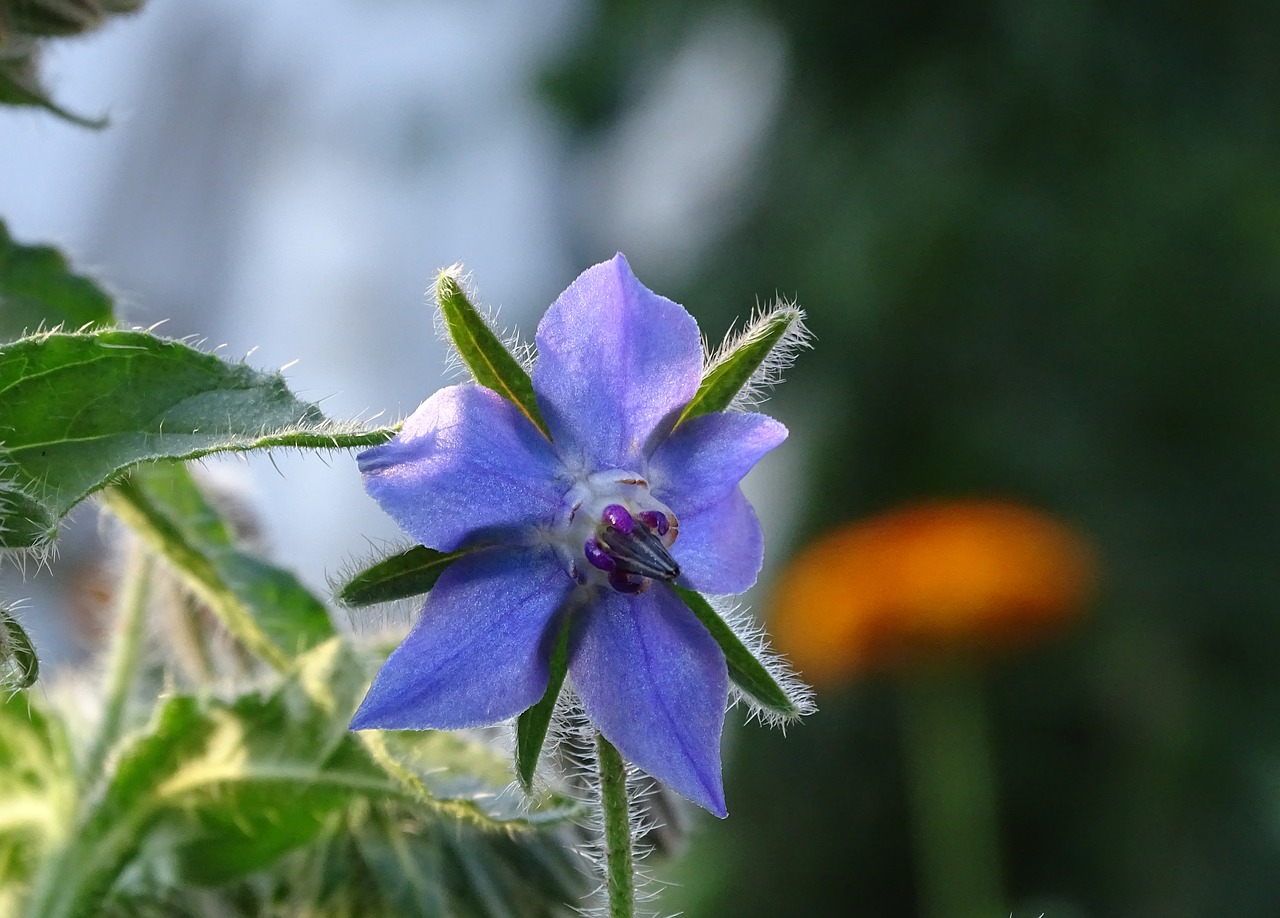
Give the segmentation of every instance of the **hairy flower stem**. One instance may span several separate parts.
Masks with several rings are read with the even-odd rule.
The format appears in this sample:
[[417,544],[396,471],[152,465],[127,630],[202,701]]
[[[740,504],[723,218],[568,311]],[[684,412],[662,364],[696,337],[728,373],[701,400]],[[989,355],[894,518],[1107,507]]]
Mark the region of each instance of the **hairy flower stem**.
[[926,918],[969,918],[1006,914],[1001,890],[998,824],[988,725],[978,673],[962,665],[914,675],[903,683],[903,726],[912,818],[919,873],[920,914]]
[[634,876],[634,862],[629,805],[626,783],[626,766],[620,754],[603,736],[597,734],[597,747],[602,813],[603,817],[606,879],[610,918],[633,918],[635,899]]
[[110,749],[121,734],[126,712],[139,670],[139,661],[145,636],[146,613],[154,567],[154,557],[139,541],[133,540],[128,549],[117,594],[114,628],[108,658],[106,678],[103,688],[104,704],[101,722],[84,761],[84,773],[91,782],[99,773]]

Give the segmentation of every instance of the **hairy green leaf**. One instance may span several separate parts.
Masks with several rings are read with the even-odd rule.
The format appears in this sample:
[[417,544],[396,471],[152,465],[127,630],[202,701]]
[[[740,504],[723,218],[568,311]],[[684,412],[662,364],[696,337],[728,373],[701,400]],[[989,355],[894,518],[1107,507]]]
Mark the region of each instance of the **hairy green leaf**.
[[308,891],[307,914],[369,918],[436,918],[447,915],[474,918],[558,918],[571,912],[591,883],[566,831],[556,830],[494,832],[463,823],[442,824],[401,803],[353,806],[343,818],[331,824],[318,844],[292,860],[286,881],[291,889]]
[[69,918],[93,913],[121,872],[140,850],[147,831],[163,811],[156,787],[203,747],[212,732],[195,699],[181,696],[169,699],[161,706],[152,725],[121,750],[115,764],[99,794],[89,799],[61,846],[42,862],[27,899],[27,914],[50,918]]
[[349,608],[356,608],[408,598],[429,592],[445,569],[454,561],[466,554],[465,550],[442,552],[419,545],[386,558],[354,575],[336,593],[336,601]]
[[803,312],[794,306],[780,306],[763,314],[734,341],[709,369],[693,398],[682,413],[677,424],[706,413],[726,410],[749,382],[773,376],[768,371],[776,350],[788,351],[788,344],[803,343],[808,337],[803,328]]
[[[391,430],[343,431],[332,426],[315,405],[296,399],[278,374],[264,373],[144,332],[107,329],[80,333],[50,333],[35,335],[0,346],[0,476],[8,490],[20,493],[27,504],[0,517],[0,548],[26,548],[52,537],[52,527],[77,503],[128,468],[151,459],[188,459],[219,451],[277,447],[344,448],[384,443]],[[30,503],[37,503],[44,516],[33,520]]]
[[174,462],[141,466],[103,495],[107,505],[169,562],[184,583],[210,607],[234,636],[276,669],[281,669],[297,654],[311,648],[335,634],[325,606],[289,572],[272,565],[244,546],[222,514],[209,502],[185,467]]
[[228,706],[211,704],[206,715],[216,728],[200,757],[186,764],[159,787],[159,793],[172,814],[167,820],[177,874],[185,884],[213,885],[256,872],[282,854],[314,841],[331,818],[360,798],[406,798],[403,788],[372,760],[346,727],[363,681],[358,663],[340,642],[333,639],[302,657],[294,675],[269,695],[245,695]]
[[697,592],[674,586],[675,591],[710,633],[725,654],[729,677],[740,690],[761,706],[785,717],[799,716],[803,712],[778,684],[765,667],[750,651],[708,602]]
[[64,256],[53,247],[20,245],[12,239],[4,223],[0,220],[0,340],[8,340],[45,328],[61,326],[74,330],[94,325],[110,325],[114,323],[111,299],[91,280],[72,273]]
[[529,375],[496,335],[465,294],[454,271],[441,271],[436,283],[436,297],[446,327],[459,355],[478,383],[491,389],[509,400],[545,435],[550,438],[549,430],[539,410]]
[[75,828],[44,863],[32,887],[27,913],[54,918],[93,914],[130,863],[145,862],[149,874],[178,877],[182,883],[218,882],[265,867],[271,858],[314,839],[326,819],[360,796],[408,798],[404,790],[367,756],[345,728],[360,684],[360,668],[335,638],[300,658],[292,674],[269,693],[244,695],[233,702],[176,695],[163,702],[150,726],[125,740],[115,753],[115,767],[102,776],[102,784],[84,797]]

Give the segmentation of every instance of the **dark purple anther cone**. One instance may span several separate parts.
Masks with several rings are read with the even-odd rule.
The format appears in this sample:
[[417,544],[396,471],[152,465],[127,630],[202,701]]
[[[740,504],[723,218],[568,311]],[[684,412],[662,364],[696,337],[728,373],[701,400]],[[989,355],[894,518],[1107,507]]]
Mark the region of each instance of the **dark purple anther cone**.
[[599,544],[595,539],[588,539],[584,545],[584,553],[589,563],[598,569],[610,573],[616,570],[617,566],[616,562]]
[[624,534],[631,534],[634,528],[634,520],[626,508],[617,504],[609,504],[603,511],[601,516],[602,522]]
[[642,522],[652,530],[656,532],[658,536],[665,536],[669,530],[669,522],[665,514],[660,511],[653,510],[644,511],[639,515]]

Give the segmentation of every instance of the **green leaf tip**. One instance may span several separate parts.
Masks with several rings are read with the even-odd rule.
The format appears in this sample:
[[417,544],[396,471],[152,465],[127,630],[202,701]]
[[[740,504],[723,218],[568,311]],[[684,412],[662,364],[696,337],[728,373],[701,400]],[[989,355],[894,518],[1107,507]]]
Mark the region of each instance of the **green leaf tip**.
[[539,410],[529,374],[507,346],[497,336],[486,319],[472,303],[463,287],[460,266],[456,265],[440,271],[435,286],[436,301],[446,331],[460,358],[478,383],[505,397],[521,411],[537,429],[550,439],[549,429]]
[[809,345],[811,336],[804,323],[804,311],[795,305],[780,301],[758,313],[739,334],[729,334],[714,358],[710,361],[698,390],[679,418],[678,424],[700,415],[754,404],[763,399],[766,390],[780,381],[782,372],[791,365],[798,350]]
[[516,728],[516,767],[517,775],[526,793],[532,793],[534,776],[550,724],[568,671],[568,643],[570,616],[565,614],[559,626],[550,660],[550,676],[547,688],[542,698],[518,717]]
[[336,601],[348,608],[357,608],[414,597],[429,592],[445,569],[456,560],[464,555],[467,551],[441,552],[419,545],[397,553],[378,562],[353,575],[335,594]]
[[786,722],[808,714],[813,710],[807,688],[788,692],[768,669],[703,596],[694,591],[672,586],[680,598],[706,628],[724,653],[730,679],[752,705],[757,706],[762,713]]

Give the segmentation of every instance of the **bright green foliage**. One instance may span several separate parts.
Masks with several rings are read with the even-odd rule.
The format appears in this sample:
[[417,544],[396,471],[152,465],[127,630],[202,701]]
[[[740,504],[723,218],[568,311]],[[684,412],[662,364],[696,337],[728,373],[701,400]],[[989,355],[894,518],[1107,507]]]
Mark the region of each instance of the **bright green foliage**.
[[449,564],[467,552],[462,550],[451,552],[441,552],[419,545],[390,556],[355,574],[336,593],[336,601],[349,608],[356,608],[413,597],[429,592]]
[[672,585],[676,592],[707,629],[725,654],[729,676],[735,685],[756,704],[784,718],[799,717],[803,712],[721,617],[700,594]]
[[340,431],[330,425],[316,406],[293,397],[278,374],[265,373],[144,332],[108,329],[88,332],[39,334],[0,346],[0,429],[5,432],[0,468],[6,487],[19,492],[17,509],[0,505],[0,547],[25,548],[51,537],[58,521],[76,504],[124,470],[149,459],[189,459],[224,450],[249,450],[280,446],[331,448],[367,445],[385,440],[386,431]]
[[43,857],[65,831],[73,815],[76,793],[69,739],[62,721],[39,696],[16,691],[0,697],[0,915],[16,915],[22,892]]
[[252,651],[277,668],[283,668],[294,654],[307,650],[333,635],[333,627],[324,605],[302,586],[293,574],[270,564],[240,545],[229,523],[204,496],[185,467],[174,462],[141,466],[105,494],[108,505],[160,555],[166,558],[181,580],[219,616],[226,627]]
[[0,220],[0,341],[7,341],[49,326],[60,326],[73,330],[115,324],[110,298],[92,281],[71,271],[64,256],[52,247],[20,245],[11,238],[4,223]]
[[480,385],[486,386],[509,400],[545,435],[550,437],[546,423],[539,410],[529,375],[498,337],[467,297],[454,273],[448,270],[441,272],[436,281],[436,296],[444,323],[460,357]]
[[[432,858],[378,817],[397,811],[396,826],[408,825],[472,863],[476,877],[454,877],[447,884],[493,906],[474,915],[505,915],[515,887],[529,882],[506,882],[496,899],[487,888],[489,872],[502,873],[525,856],[523,840],[534,842],[532,824],[551,826],[574,811],[555,799],[521,814],[513,804],[502,814],[498,803],[510,785],[504,759],[486,746],[449,734],[388,735],[388,748],[376,756],[346,726],[365,683],[363,668],[341,641],[333,638],[298,659],[289,674],[270,689],[229,700],[176,696],[165,701],[149,725],[119,742],[106,774],[95,776],[71,804],[70,757],[43,717],[16,731],[5,755],[30,763],[0,770],[0,850],[22,843],[21,853],[0,862],[33,875],[25,913],[32,916],[99,914],[99,902],[113,902],[121,914],[147,898],[180,902],[187,888],[208,885],[235,902],[246,891],[235,884],[257,877],[251,889],[272,888],[294,904],[307,896],[334,897],[333,877],[314,877],[315,866],[328,860],[335,845],[400,847],[401,860],[381,865],[404,876],[401,885],[426,872],[425,898],[451,895]],[[549,838],[535,841],[544,853],[520,869],[544,874],[559,849]],[[561,900],[569,890],[563,870],[530,893],[549,908],[547,886]],[[432,780],[410,787],[396,771],[427,774]],[[37,795],[53,779],[62,795],[47,803]],[[25,716],[26,697],[18,695],[0,713],[2,719],[21,706]],[[465,833],[456,824],[459,807],[467,812]],[[365,891],[344,888],[338,896],[360,898]],[[317,883],[287,889],[309,873]],[[331,914],[362,915],[361,911],[335,909]]]

